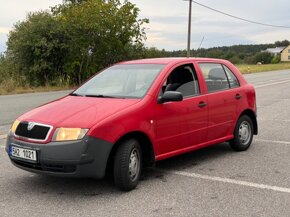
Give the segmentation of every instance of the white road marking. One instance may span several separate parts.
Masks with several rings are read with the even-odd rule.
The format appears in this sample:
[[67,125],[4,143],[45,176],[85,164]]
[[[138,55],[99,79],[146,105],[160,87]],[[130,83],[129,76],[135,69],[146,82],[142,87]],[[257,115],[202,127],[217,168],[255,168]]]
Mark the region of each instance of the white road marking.
[[258,82],[253,84],[256,85],[260,85],[267,84],[272,81],[267,81],[265,82]]
[[256,85],[260,85],[272,83],[280,82],[284,82],[286,80],[284,79],[271,79],[273,80],[262,81],[255,83],[255,82],[252,84]]
[[263,142],[270,143],[283,144],[290,145],[290,142],[286,141],[272,140],[258,139],[254,139],[254,141]]
[[199,174],[195,173],[191,173],[182,171],[169,171],[169,173],[177,175],[184,176],[192,178],[197,178],[207,180],[220,182],[232,184],[249,187],[267,190],[271,190],[273,191],[285,193],[289,193],[290,195],[290,188],[286,188],[282,187],[268,185],[250,182],[232,179],[219,177],[206,175]]
[[[271,119],[259,119],[258,117],[258,121],[266,121],[279,122],[284,122],[289,123],[290,121],[290,120],[285,120]],[[259,107],[258,106],[258,108],[259,108]]]
[[266,84],[260,85],[255,86],[255,88],[259,88],[269,86],[280,84],[286,83],[290,81],[290,80],[286,80],[282,81],[276,82]]

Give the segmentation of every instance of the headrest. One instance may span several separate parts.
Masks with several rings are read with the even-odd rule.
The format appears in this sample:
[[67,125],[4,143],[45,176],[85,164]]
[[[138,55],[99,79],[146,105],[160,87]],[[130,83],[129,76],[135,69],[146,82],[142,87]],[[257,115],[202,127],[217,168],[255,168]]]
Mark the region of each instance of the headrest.
[[214,68],[210,70],[208,74],[208,79],[215,80],[224,80],[226,77],[224,70],[221,68]]

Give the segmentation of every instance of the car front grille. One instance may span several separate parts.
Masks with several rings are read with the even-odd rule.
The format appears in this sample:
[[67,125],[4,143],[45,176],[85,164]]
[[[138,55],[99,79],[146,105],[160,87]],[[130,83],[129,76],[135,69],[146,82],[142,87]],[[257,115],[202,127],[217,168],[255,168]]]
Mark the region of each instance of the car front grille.
[[26,138],[32,140],[38,140],[42,141],[46,140],[52,128],[51,126],[41,124],[32,122],[21,122],[18,126],[15,132],[16,137],[17,136]]

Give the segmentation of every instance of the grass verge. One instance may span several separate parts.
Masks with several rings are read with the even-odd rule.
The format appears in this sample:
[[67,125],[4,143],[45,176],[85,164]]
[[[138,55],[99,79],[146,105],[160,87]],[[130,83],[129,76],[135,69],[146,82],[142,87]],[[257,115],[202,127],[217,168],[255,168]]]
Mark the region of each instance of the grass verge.
[[9,89],[9,90],[2,88],[1,84],[0,86],[0,95],[17,94],[30,93],[43,92],[56,91],[65,90],[74,89],[73,87],[67,86],[53,86],[35,87],[18,87],[20,86],[13,88],[15,89]]
[[254,65],[240,64],[236,65],[238,69],[239,69],[241,73],[245,74],[261,72],[272,71],[281,70],[290,69],[290,63],[280,63],[278,64],[270,64],[258,65]]

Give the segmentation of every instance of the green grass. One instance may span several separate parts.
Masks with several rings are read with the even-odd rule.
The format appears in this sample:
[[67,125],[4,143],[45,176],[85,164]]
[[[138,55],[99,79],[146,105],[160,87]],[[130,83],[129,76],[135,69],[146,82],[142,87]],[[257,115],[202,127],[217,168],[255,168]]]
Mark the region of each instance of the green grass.
[[272,71],[281,70],[290,69],[290,63],[280,63],[278,64],[272,64],[256,65],[238,64],[236,65],[239,70],[244,74],[254,73],[261,72]]
[[73,89],[73,87],[67,86],[53,86],[35,87],[21,87],[19,86],[12,89],[6,89],[1,86],[3,85],[0,85],[0,95],[17,94],[29,93],[44,92],[54,91],[65,90]]

